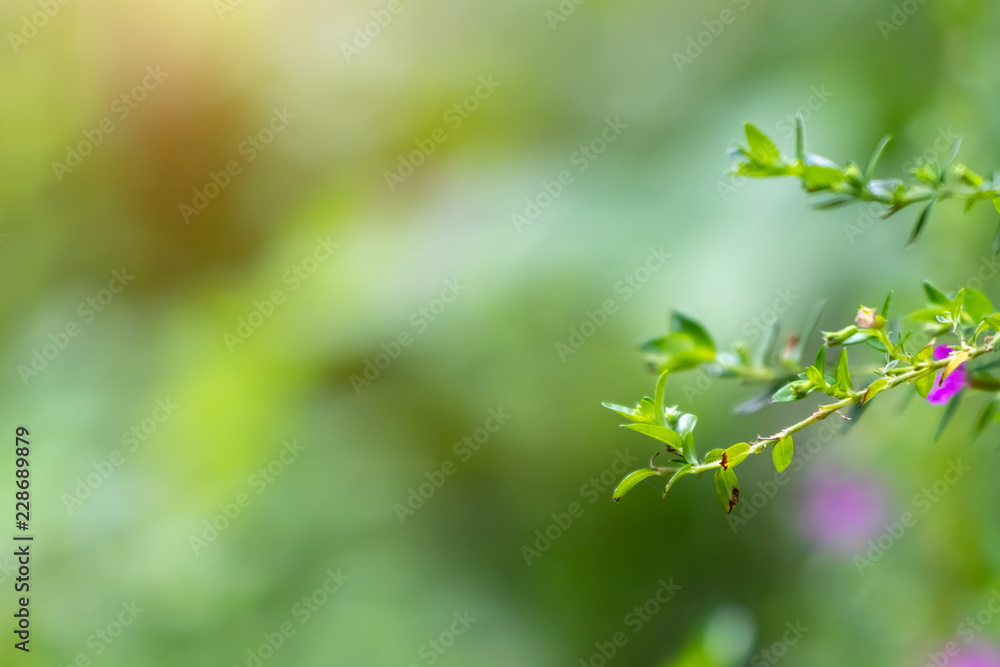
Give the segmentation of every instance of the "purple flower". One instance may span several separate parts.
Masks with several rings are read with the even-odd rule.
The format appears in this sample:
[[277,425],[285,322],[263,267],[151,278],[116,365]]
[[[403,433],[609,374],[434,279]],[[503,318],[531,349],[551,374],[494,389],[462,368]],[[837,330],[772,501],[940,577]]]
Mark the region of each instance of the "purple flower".
[[[932,390],[927,394],[927,400],[933,404],[946,404],[965,386],[967,378],[966,364],[962,363],[942,382],[940,373],[935,380]],[[947,346],[936,346],[933,355],[936,360],[946,359],[953,351]]]
[[875,538],[883,531],[883,523],[886,516],[886,508],[880,484],[874,478],[850,476],[834,469],[826,469],[814,475],[806,482],[803,500],[799,507],[799,528],[804,537],[826,551],[846,555],[853,554],[864,548],[868,540]]
[[967,647],[962,647],[959,653],[952,659],[947,662],[948,667],[1000,667],[1000,653],[993,645],[980,642]]

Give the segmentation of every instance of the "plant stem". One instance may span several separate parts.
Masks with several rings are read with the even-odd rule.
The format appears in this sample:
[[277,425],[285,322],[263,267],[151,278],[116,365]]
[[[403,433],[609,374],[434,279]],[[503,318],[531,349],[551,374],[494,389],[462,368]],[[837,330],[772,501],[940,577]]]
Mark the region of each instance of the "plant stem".
[[[759,437],[751,443],[749,453],[755,454],[765,450],[768,444],[789,436],[838,412],[843,408],[862,400],[872,385],[868,385],[864,390],[856,392],[834,403],[821,406],[810,416],[785,428],[771,436]],[[933,360],[919,364],[911,370],[896,376],[883,378],[887,381],[883,391],[925,376],[947,366],[958,353],[967,352],[969,360],[993,351],[993,340],[984,345],[956,350],[945,359]],[[707,463],[692,466],[691,473],[701,473],[721,467],[721,459]]]

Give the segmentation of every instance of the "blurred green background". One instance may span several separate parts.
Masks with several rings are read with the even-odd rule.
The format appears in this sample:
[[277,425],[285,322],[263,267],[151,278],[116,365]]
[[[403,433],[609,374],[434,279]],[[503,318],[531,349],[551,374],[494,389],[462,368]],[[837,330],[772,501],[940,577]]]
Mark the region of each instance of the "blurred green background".
[[[0,9],[6,44],[0,64],[0,224],[2,412],[12,448],[16,425],[31,429],[33,489],[32,652],[13,650],[13,559],[2,557],[3,665],[688,665],[921,665],[955,641],[948,665],[996,665],[1000,627],[988,605],[1000,583],[996,429],[973,441],[971,400],[939,442],[931,441],[941,408],[886,395],[854,429],[825,438],[790,481],[735,531],[719,510],[710,480],[685,480],[663,501],[652,482],[611,503],[622,457],[640,467],[657,445],[623,429],[600,401],[631,404],[654,387],[634,343],[663,331],[669,310],[680,307],[709,326],[721,348],[755,333],[778,301],[786,332],[797,330],[815,301],[829,301],[822,327],[844,326],[860,302],[877,306],[891,288],[900,313],[919,307],[921,279],[954,290],[989,263],[996,211],[941,205],[917,246],[903,249],[915,211],[869,226],[860,208],[815,213],[792,181],[744,184],[725,176],[728,148],[750,119],[791,151],[793,114],[806,115],[810,150],[841,162],[865,159],[884,132],[896,135],[879,169],[893,175],[931,146],[965,135],[961,159],[984,173],[1000,163],[999,11],[995,2],[791,2],[416,2],[9,0]],[[802,403],[734,417],[730,408],[751,390],[690,375],[671,379],[667,399],[698,415],[701,451],[769,433],[810,409]],[[906,511],[918,519],[870,568],[855,561]],[[913,498],[958,459],[971,469],[925,510]],[[558,349],[609,299],[614,310],[572,354]],[[767,456],[741,467],[746,496],[775,477]],[[13,515],[13,454],[0,457],[1,486]],[[981,288],[997,302],[1000,285],[994,274]],[[670,257],[644,271],[654,249]]]

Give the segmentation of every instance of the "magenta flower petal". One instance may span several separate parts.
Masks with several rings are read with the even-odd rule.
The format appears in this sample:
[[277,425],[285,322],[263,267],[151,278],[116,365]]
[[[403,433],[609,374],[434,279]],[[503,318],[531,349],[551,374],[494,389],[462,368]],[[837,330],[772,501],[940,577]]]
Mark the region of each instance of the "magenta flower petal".
[[[962,363],[941,383],[941,373],[936,378],[932,389],[927,396],[928,402],[939,405],[948,403],[965,385],[967,380],[966,365]],[[946,359],[953,351],[947,346],[937,346],[934,351],[933,355],[936,360]]]

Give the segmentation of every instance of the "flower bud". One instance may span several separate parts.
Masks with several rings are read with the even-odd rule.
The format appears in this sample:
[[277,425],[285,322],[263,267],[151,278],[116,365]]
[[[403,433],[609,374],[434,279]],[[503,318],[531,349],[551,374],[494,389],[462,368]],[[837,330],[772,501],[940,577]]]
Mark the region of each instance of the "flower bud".
[[877,315],[873,308],[861,306],[856,314],[855,322],[860,329],[879,329],[884,328],[885,320],[881,315]]

